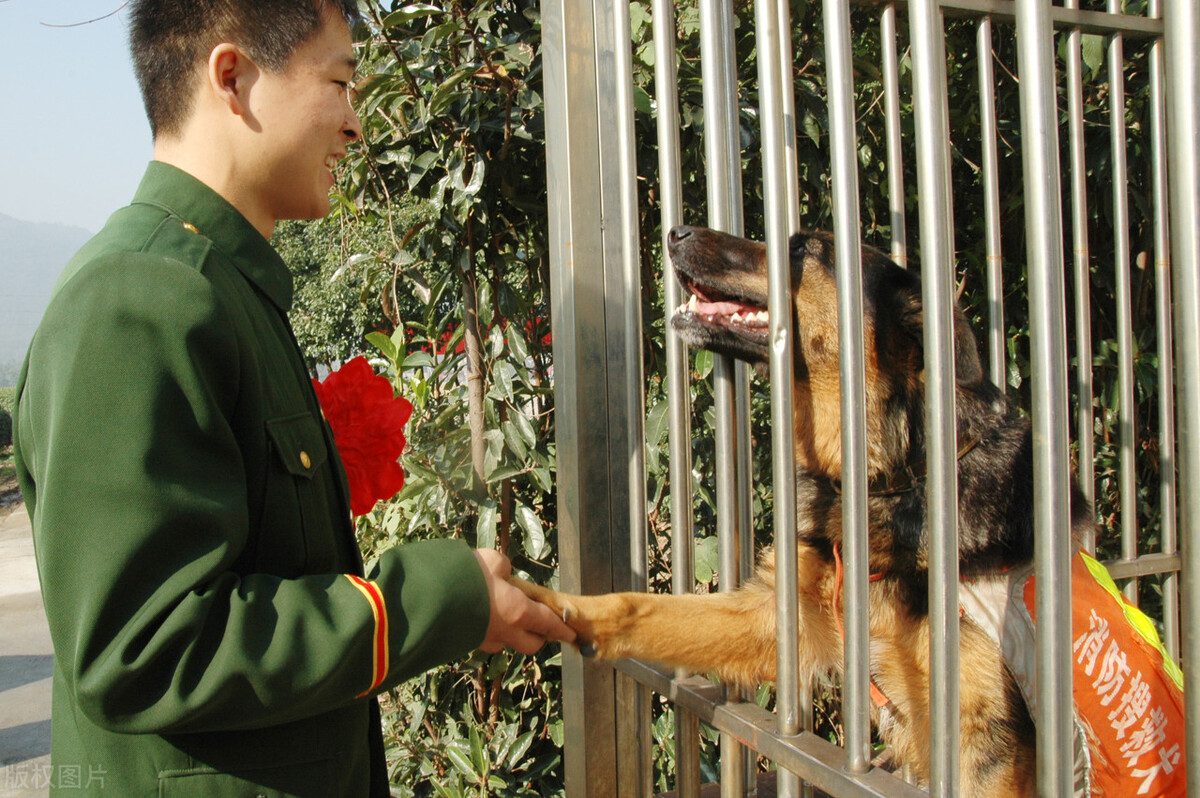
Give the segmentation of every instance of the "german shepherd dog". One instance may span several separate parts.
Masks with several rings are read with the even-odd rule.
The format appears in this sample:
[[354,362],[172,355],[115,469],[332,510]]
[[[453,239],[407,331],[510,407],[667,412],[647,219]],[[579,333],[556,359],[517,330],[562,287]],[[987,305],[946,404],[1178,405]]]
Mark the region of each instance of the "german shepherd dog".
[[[870,674],[891,705],[879,729],[897,764],[906,765],[923,781],[929,776],[929,704],[928,541],[925,532],[922,305],[919,278],[877,250],[862,247],[863,272],[870,583],[869,592]],[[817,679],[842,669],[838,551],[842,537],[839,348],[833,238],[828,233],[795,234],[789,242],[795,330],[793,395],[797,497],[800,670]],[[676,596],[634,593],[576,596],[525,585],[528,594],[558,611],[601,659],[634,658],[655,661],[743,684],[775,680],[776,624],[773,553],[765,550],[752,580],[733,593]],[[955,309],[955,337],[960,573],[964,580],[998,574],[1029,564],[1033,555],[1031,426],[983,375],[976,343],[962,311]],[[673,316],[673,327],[693,346],[731,355],[765,368],[768,358],[766,247],[761,244],[702,228],[678,227],[669,234],[670,257],[681,282],[693,298]],[[960,625],[961,789],[968,796],[1034,795],[1034,727],[1021,693],[992,638],[965,617]],[[1075,488],[1071,529],[1076,540],[1090,522],[1090,512]]]

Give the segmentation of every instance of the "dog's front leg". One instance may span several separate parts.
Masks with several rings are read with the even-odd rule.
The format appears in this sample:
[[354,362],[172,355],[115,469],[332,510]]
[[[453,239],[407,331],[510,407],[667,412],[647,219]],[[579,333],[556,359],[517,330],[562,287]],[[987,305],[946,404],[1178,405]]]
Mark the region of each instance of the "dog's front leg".
[[[634,658],[653,661],[699,673],[713,673],[726,681],[749,685],[774,680],[776,672],[775,596],[769,585],[757,580],[734,592],[703,595],[670,595],[639,593],[621,593],[591,596],[565,594],[527,583],[516,582],[527,594],[558,612],[579,635],[581,648],[605,659]],[[800,604],[800,669],[810,673],[823,672],[840,665],[841,647],[831,614],[822,606],[817,593],[802,589]]]

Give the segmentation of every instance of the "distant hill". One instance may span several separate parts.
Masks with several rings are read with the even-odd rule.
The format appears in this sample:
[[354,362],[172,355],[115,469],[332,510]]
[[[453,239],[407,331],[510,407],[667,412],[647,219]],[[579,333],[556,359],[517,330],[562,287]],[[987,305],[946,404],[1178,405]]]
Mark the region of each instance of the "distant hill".
[[17,370],[48,302],[51,290],[60,272],[72,255],[92,236],[82,228],[22,221],[0,214],[0,387],[10,386],[15,383]]

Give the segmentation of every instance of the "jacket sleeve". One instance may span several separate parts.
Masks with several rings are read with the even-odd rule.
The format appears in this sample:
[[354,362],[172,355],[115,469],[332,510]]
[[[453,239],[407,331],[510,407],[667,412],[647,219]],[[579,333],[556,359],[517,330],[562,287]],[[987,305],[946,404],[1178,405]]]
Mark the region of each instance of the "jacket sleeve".
[[238,575],[231,568],[249,540],[247,485],[239,449],[229,419],[239,404],[239,342],[207,279],[197,270],[158,256],[125,254],[103,258],[85,267],[58,291],[33,344],[17,410],[17,461],[33,517],[38,566],[56,657],[80,707],[94,723],[118,732],[186,732],[270,726],[334,709],[471,650],[484,639],[489,609],[483,576],[466,544],[434,540],[387,551],[365,578],[334,573],[289,579],[263,574]]

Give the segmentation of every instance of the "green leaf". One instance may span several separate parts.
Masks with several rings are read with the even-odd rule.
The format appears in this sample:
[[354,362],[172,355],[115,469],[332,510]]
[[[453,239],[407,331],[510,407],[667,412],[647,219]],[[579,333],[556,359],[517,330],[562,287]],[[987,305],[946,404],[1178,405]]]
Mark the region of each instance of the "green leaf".
[[803,121],[804,132],[814,144],[819,147],[821,132],[819,124],[815,116],[811,112],[806,112]]
[[518,504],[515,511],[515,519],[525,532],[524,547],[526,552],[532,559],[539,560],[549,553],[541,520],[531,508],[523,504]]
[[635,110],[639,113],[650,115],[653,111],[653,104],[652,99],[648,93],[640,86],[635,86],[633,92],[633,97]]
[[408,355],[404,360],[401,369],[408,370],[422,368],[433,367],[436,362],[432,356],[428,353],[419,351]]
[[697,350],[695,357],[695,367],[700,379],[705,379],[712,373],[714,359],[712,351],[706,350]]
[[506,421],[501,426],[507,446],[519,461],[524,461],[528,456],[528,450],[522,438],[515,425],[510,421]]
[[469,734],[472,761],[475,767],[475,773],[482,775],[486,773],[488,769],[486,760],[484,754],[482,740],[477,726],[471,726]]
[[562,748],[564,737],[563,720],[557,719],[549,724],[548,728],[550,737],[555,746]]
[[698,582],[705,584],[711,582],[718,569],[719,561],[717,538],[713,536],[696,538],[694,561],[695,577]]
[[1097,74],[1103,65],[1105,49],[1104,37],[1093,34],[1084,34],[1081,38],[1081,53],[1083,62],[1092,74]]
[[502,465],[494,471],[486,475],[486,481],[490,484],[497,483],[520,475],[525,472],[525,468],[520,465]]
[[536,447],[536,433],[532,423],[527,415],[519,411],[510,414],[510,419],[516,428],[525,444],[530,448]]
[[424,3],[414,3],[403,7],[387,15],[382,21],[385,29],[406,23],[418,18],[431,16],[442,11],[438,6]]
[[507,337],[509,349],[515,359],[523,365],[529,357],[529,351],[524,337],[515,325],[510,325],[507,331]]
[[495,548],[497,535],[498,510],[495,501],[487,501],[481,505],[476,525],[476,547],[482,549]]
[[367,342],[374,346],[386,357],[394,364],[398,358],[398,352],[396,346],[390,337],[380,332],[372,332],[365,336]]
[[665,398],[655,404],[648,414],[645,426],[645,440],[648,445],[660,444],[667,430],[669,403]]
[[510,751],[508,757],[507,765],[509,770],[515,770],[522,761],[526,753],[530,747],[535,737],[535,733],[531,731],[523,734],[517,738]]
[[467,751],[465,750],[466,746],[461,740],[455,740],[447,744],[444,750],[447,757],[456,770],[468,778],[474,780],[478,777],[473,768]]

